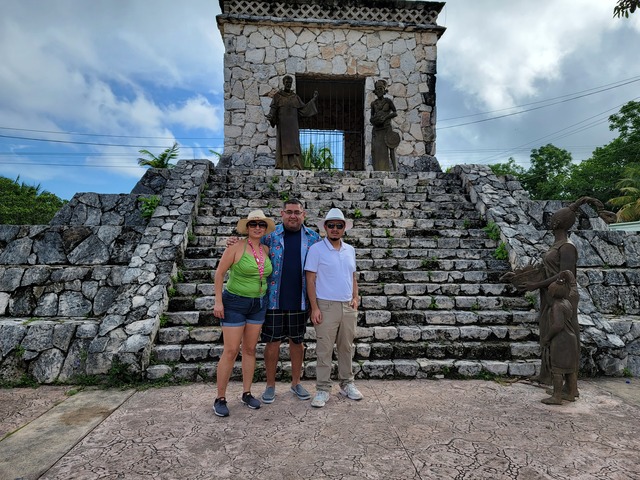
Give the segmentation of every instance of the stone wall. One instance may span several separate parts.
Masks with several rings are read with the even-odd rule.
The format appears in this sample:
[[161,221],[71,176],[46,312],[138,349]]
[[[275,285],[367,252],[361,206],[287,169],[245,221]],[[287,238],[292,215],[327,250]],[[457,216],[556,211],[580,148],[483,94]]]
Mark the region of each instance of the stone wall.
[[139,194],[120,195],[78,194],[56,215],[49,226],[0,226],[0,379],[16,380],[26,373],[40,382],[71,381],[75,376],[107,374],[115,360],[131,365],[134,372],[146,368],[149,351],[159,324],[159,316],[166,308],[169,288],[187,243],[201,192],[209,175],[210,161],[182,161],[172,170],[148,170],[133,192],[159,195],[160,202],[150,220],[143,218],[139,206]]
[[263,2],[241,1],[221,1],[223,14],[217,18],[225,46],[224,66],[225,76],[225,149],[223,158],[225,166],[244,167],[254,165],[271,166],[275,164],[275,129],[270,127],[266,118],[273,95],[281,88],[284,75],[342,79],[350,78],[365,79],[365,169],[371,170],[371,134],[369,105],[373,99],[374,80],[383,79],[389,83],[389,96],[393,99],[398,115],[393,121],[393,127],[401,135],[401,142],[396,151],[400,170],[427,170],[433,163],[428,159],[435,154],[435,106],[436,44],[445,29],[436,25],[437,16],[444,4],[436,2],[405,2],[395,1],[345,2],[291,1]]
[[[145,226],[125,225],[125,218],[136,218],[120,209],[121,225],[91,225],[94,219],[119,223],[109,205],[138,205],[130,199],[78,193],[68,214],[83,225],[19,226],[1,226],[0,232],[0,379],[15,380],[27,373],[41,383],[72,380],[79,375],[106,375],[117,359],[139,373],[146,369],[162,315],[167,309],[170,288],[182,258],[211,167],[210,161],[180,161],[163,183],[159,207]],[[619,375],[626,367],[636,376],[640,375],[639,264],[640,238],[636,233],[611,231],[586,206],[572,236],[580,251],[578,280],[581,298],[579,312],[583,343],[583,371],[595,374]],[[466,165],[455,168],[477,209],[499,228],[514,267],[536,261],[548,247],[551,235],[544,227],[546,219],[563,204],[556,202],[532,202],[517,181],[494,176],[486,166]]]
[[[582,329],[583,353],[583,371],[602,372],[608,375],[622,374],[623,369],[628,368],[634,376],[640,375],[640,315],[640,245],[640,237],[637,233],[610,230],[590,207],[584,205],[580,208],[579,217],[569,235],[579,252],[577,279],[580,293],[579,320]],[[506,245],[512,267],[517,268],[538,262],[553,242],[553,234],[546,227],[548,219],[560,208],[568,204],[557,201],[532,201],[519,182],[511,176],[497,178],[488,167],[483,165],[463,165],[454,167],[454,172],[460,175],[476,208],[500,229],[501,239]]]

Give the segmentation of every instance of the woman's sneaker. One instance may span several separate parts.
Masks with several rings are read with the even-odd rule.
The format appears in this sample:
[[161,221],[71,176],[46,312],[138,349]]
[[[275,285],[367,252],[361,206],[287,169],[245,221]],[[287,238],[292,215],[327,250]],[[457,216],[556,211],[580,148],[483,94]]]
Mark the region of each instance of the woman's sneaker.
[[223,397],[221,398],[216,398],[214,402],[213,408],[214,414],[221,417],[225,417],[229,416],[229,410],[227,406],[227,402],[225,398]]
[[262,406],[260,400],[256,399],[250,392],[244,392],[241,398],[241,402],[245,405],[252,409],[258,409]]
[[340,388],[340,394],[350,399],[355,400],[360,400],[364,397],[357,388],[354,383],[348,383]]

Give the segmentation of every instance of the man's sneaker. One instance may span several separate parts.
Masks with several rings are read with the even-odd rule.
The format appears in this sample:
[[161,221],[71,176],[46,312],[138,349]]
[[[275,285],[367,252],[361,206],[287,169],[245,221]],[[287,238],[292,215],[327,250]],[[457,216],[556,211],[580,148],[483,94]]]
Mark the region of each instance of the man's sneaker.
[[221,417],[225,417],[229,416],[229,410],[227,406],[227,402],[225,398],[223,397],[221,398],[216,398],[214,402],[213,408],[214,414]]
[[313,407],[320,408],[324,406],[328,400],[329,400],[330,396],[329,392],[323,391],[317,391],[312,401],[311,402],[311,406]]
[[259,409],[261,405],[261,404],[260,400],[256,399],[250,392],[244,392],[241,398],[241,402],[245,405],[252,409]]
[[290,390],[293,394],[297,396],[299,400],[308,400],[311,396],[311,394],[300,384],[296,384],[296,385],[291,387]]
[[274,402],[275,398],[275,386],[267,386],[261,397],[262,402],[266,404],[270,404]]
[[364,397],[357,388],[354,383],[348,383],[340,388],[340,394],[353,400],[360,400]]

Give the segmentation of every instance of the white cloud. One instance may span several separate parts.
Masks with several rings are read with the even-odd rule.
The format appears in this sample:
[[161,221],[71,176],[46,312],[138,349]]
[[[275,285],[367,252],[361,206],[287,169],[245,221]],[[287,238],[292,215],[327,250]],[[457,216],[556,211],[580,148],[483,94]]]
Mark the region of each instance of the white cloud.
[[506,108],[539,94],[542,86],[560,79],[564,73],[562,68],[564,60],[571,54],[588,55],[589,51],[609,29],[621,27],[612,18],[612,5],[600,0],[578,0],[570,2],[559,2],[555,0],[538,0],[534,2],[512,2],[496,0],[483,0],[481,8],[469,8],[469,2],[462,0],[449,0],[441,17],[447,29],[439,44],[439,72],[442,77],[452,80],[458,90],[466,92],[475,98],[477,109],[495,109]]
[[218,105],[212,105],[204,96],[197,96],[188,100],[183,104],[179,106],[173,105],[169,107],[166,115],[167,121],[182,125],[187,128],[192,128],[194,129],[201,128],[213,131],[219,130],[223,127],[222,120],[224,112],[222,106]]
[[[108,121],[130,114],[144,125],[161,122],[159,101],[149,96],[153,90],[179,88],[182,92],[194,91],[187,105],[204,105],[201,94],[215,91],[222,82],[221,62],[222,44],[216,31],[214,1],[189,1],[176,8],[174,2],[154,0],[152,9],[149,2],[116,0],[87,2],[74,0],[57,0],[54,8],[43,8],[39,2],[27,0],[3,5],[3,17],[0,21],[0,84],[0,112],[20,112],[27,116],[31,113],[52,117],[61,122],[79,120],[89,128],[107,127]],[[181,105],[169,105],[166,109],[180,111]],[[203,128],[216,124],[208,119]],[[132,122],[125,122],[126,128],[131,129]]]
[[[56,0],[44,8],[42,2],[35,0],[3,2],[0,27],[0,126],[35,130],[84,132],[122,137],[84,137],[43,133],[25,133],[3,130],[3,134],[95,143],[116,143],[122,145],[145,145],[155,153],[171,145],[179,131],[194,129],[218,133],[222,126],[223,110],[206,97],[220,93],[223,80],[222,63],[223,45],[214,19],[219,9],[216,1],[192,0],[178,3],[172,0],[91,0]],[[54,167],[39,164],[58,161],[59,144],[35,144],[17,139],[2,143],[5,149],[32,150],[41,145],[53,155],[39,158],[18,157],[13,165],[5,161],[0,166],[1,176],[23,171],[22,177],[38,181],[66,178],[81,184],[83,175],[93,181],[95,170]],[[130,179],[139,178],[143,171],[135,165],[139,147],[68,144],[65,151],[88,152],[86,157],[74,157],[73,161],[87,165],[106,165],[110,173]],[[126,138],[134,136],[154,138]]]

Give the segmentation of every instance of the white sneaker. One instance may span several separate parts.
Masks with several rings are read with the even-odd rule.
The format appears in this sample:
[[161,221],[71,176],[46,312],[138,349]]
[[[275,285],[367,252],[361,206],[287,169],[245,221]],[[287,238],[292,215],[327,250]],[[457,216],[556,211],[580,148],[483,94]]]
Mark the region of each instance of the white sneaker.
[[364,397],[357,388],[354,383],[348,383],[340,388],[340,394],[350,399],[355,400],[360,400]]
[[317,391],[312,401],[311,402],[311,406],[313,407],[320,408],[324,406],[328,400],[329,400],[330,396],[329,392],[323,391]]

